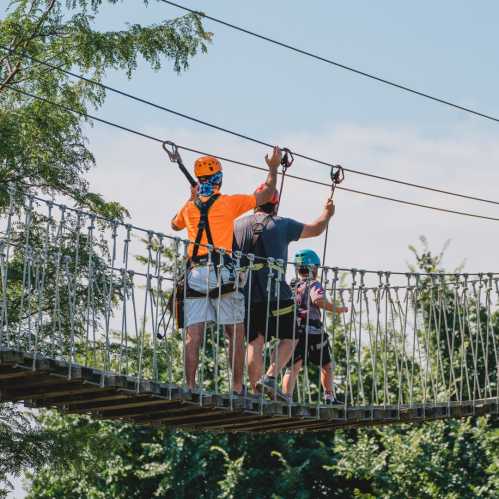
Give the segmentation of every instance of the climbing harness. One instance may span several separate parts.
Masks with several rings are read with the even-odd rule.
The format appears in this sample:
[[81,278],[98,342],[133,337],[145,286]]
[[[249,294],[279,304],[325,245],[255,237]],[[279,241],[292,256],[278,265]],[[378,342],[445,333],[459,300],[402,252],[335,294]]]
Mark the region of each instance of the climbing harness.
[[297,301],[298,312],[297,319],[298,328],[302,333],[310,326],[316,329],[321,329],[323,325],[322,320],[314,320],[309,317],[310,307],[311,301],[310,296],[311,284],[308,279],[304,281],[300,280],[295,284],[295,295],[301,297]]
[[[258,257],[267,259],[266,251],[263,242],[262,235],[266,228],[269,222],[273,219],[274,215],[268,214],[260,220],[257,214],[254,214],[251,229],[252,238],[247,252]],[[254,264],[250,267],[253,274],[267,268],[270,276],[275,271],[282,274],[283,268],[279,263],[275,264],[272,258],[267,261]],[[268,282],[266,290],[262,285],[262,282],[254,277],[252,282],[255,283],[261,296],[268,296],[270,301],[278,301],[278,288],[279,284],[277,282],[274,291],[274,299],[271,298],[272,290]],[[269,311],[270,315],[275,318],[283,316],[294,312],[294,305],[291,305]]]
[[[252,238],[247,253],[261,258],[266,256],[265,251],[261,237],[263,232],[268,224],[272,220],[272,215],[268,214],[263,218],[259,219],[257,214],[254,214],[251,229]],[[258,272],[267,266],[263,263],[253,264],[252,268],[253,272]],[[261,296],[265,296],[266,293],[258,279],[254,279],[254,281],[259,290]]]
[[[311,301],[310,296],[311,284],[310,277],[305,280],[299,279],[297,278],[294,283],[295,292],[295,296],[300,297],[297,301],[298,312],[297,321],[299,329],[303,332],[307,329],[307,325],[317,329],[321,329],[323,324],[321,320],[314,320],[309,318],[310,305]],[[303,249],[296,252],[294,258],[295,268],[305,268],[310,272],[311,267],[319,267],[321,263],[320,259],[316,252],[310,249]]]
[[[163,149],[167,154],[171,162],[177,163],[177,164],[181,171],[187,179],[192,187],[196,187],[197,183],[196,181],[189,172],[183,163],[182,159],[178,151],[178,146],[173,142],[169,141],[165,141],[161,144]],[[171,149],[170,151],[169,146]]]
[[286,148],[282,148],[283,155],[281,161],[282,171],[281,182],[279,191],[279,195],[278,202],[275,211],[276,215],[277,214],[280,204],[282,194],[284,185],[285,176],[287,172],[288,168],[290,168],[294,161],[294,157],[290,149]]
[[[210,209],[221,195],[217,193],[204,202],[198,197],[193,202],[200,212],[200,220],[198,225],[198,229],[193,246],[192,256],[188,260],[185,271],[180,277],[177,282],[177,289],[175,295],[175,303],[173,303],[173,295],[169,303],[170,314],[174,314],[174,307],[178,327],[182,329],[184,316],[183,310],[184,304],[184,298],[206,298],[207,294],[209,298],[217,298],[222,295],[235,291],[236,287],[233,262],[231,258],[225,257],[218,252],[214,252],[214,258],[209,255],[198,255],[202,237],[205,232],[208,244],[211,248],[215,246],[210,228],[208,216]],[[192,269],[197,266],[214,265],[214,269],[217,276],[220,271],[220,262],[229,272],[229,280],[219,286],[204,292],[199,291],[189,286],[187,276]],[[221,258],[225,260],[220,261]]]
[[203,233],[206,233],[207,241],[209,245],[214,246],[214,244],[208,218],[208,213],[210,209],[220,196],[218,193],[212,195],[209,199],[203,202],[198,196],[193,202],[200,212],[200,220],[198,224],[197,232],[193,246],[193,251],[191,259],[194,262],[199,260],[198,253]]
[[[342,183],[345,177],[344,173],[344,169],[339,165],[332,165],[330,173],[331,181],[331,192],[328,200],[332,200],[335,192],[336,186]],[[329,226],[329,222],[326,227],[324,244],[322,262],[325,266],[326,253],[327,249]],[[323,283],[324,269],[321,274],[321,284]]]

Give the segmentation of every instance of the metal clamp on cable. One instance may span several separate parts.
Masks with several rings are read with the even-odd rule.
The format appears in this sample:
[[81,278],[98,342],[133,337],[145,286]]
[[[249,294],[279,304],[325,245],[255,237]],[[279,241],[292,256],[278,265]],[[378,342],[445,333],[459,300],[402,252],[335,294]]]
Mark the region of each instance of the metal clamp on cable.
[[340,165],[332,165],[331,167],[330,176],[332,184],[331,185],[331,192],[330,199],[334,198],[333,197],[336,186],[342,183],[345,177],[344,170],[342,166]]
[[196,180],[192,176],[186,168],[183,163],[182,159],[178,150],[178,146],[172,141],[165,141],[161,144],[163,149],[167,154],[171,162],[177,163],[180,169],[189,182],[192,187],[196,186],[197,184]]
[[282,148],[283,155],[281,161],[281,165],[283,168],[284,173],[294,162],[294,157],[292,151],[288,148]]
[[285,176],[288,168],[293,164],[294,158],[293,154],[289,148],[282,148],[281,150],[283,154],[282,158],[280,163],[282,167],[282,171],[281,182],[279,190],[279,201],[275,211],[277,215],[282,195],[284,183]]

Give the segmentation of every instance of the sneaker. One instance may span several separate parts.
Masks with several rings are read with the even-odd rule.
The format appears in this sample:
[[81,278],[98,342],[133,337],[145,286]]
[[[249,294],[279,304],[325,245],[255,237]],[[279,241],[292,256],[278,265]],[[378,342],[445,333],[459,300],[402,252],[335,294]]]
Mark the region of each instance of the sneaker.
[[326,395],[325,396],[325,404],[328,405],[344,405],[344,401],[340,398],[338,398],[333,395],[328,394]]
[[247,386],[244,386],[244,384],[240,392],[238,392],[235,390],[232,391],[232,395],[236,395],[240,397],[250,397],[254,396],[250,391]]
[[267,376],[265,376],[259,380],[256,385],[256,389],[261,393],[263,392],[266,395],[272,400],[276,400],[281,402],[290,403],[290,398],[277,388],[275,386],[276,383],[274,378]]

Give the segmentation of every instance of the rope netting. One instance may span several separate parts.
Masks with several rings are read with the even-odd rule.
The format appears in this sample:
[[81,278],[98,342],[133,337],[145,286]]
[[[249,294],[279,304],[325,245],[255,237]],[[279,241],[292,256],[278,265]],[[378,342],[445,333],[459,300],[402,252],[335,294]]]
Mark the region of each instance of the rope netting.
[[[243,387],[252,385],[246,356],[239,367],[236,324],[222,326],[219,319],[225,253],[209,247],[207,259],[216,281],[210,294],[196,299],[214,302],[217,313],[213,320],[203,321],[198,363],[195,372],[195,386],[190,386],[186,364],[190,346],[186,329],[179,327],[179,308],[170,305],[186,297],[186,287],[178,286],[188,269],[186,257],[189,241],[117,221],[109,221],[91,213],[33,196],[12,193],[0,227],[0,349],[29,352],[34,358],[49,357],[135,379],[139,390],[144,379],[201,393],[234,394],[234,371],[241,370]],[[285,404],[323,405],[328,375],[334,382],[334,393],[345,407],[412,406],[419,404],[474,404],[483,399],[498,399],[499,273],[453,274],[396,273],[321,267],[321,280],[328,302],[348,310],[342,314],[322,310],[321,327],[315,331],[314,350],[309,349],[312,336],[309,323],[297,327],[297,307],[292,307],[292,331],[277,331],[272,339],[268,333],[273,301],[280,310],[280,283],[295,276],[294,265],[235,252],[232,256],[234,292],[243,296],[246,311],[250,308],[252,283],[262,266],[267,268],[267,301],[263,306],[266,328],[262,354],[263,374],[276,359],[281,336],[297,341],[301,334],[305,343],[300,368],[294,371],[296,351],[292,352],[287,371],[281,368],[272,379],[275,399],[292,371],[296,377]],[[251,326],[248,312],[244,318],[242,346],[247,349]],[[262,407],[269,395],[263,390],[254,396],[249,388],[241,396],[260,398]],[[311,273],[304,281],[313,281]]]

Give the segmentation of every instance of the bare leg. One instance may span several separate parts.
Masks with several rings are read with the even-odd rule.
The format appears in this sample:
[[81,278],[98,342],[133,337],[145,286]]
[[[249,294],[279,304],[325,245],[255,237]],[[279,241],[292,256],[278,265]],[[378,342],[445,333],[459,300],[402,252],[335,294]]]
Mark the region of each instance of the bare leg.
[[187,386],[191,390],[195,388],[196,380],[196,375],[199,359],[199,353],[204,331],[204,323],[198,323],[187,327],[185,339],[185,366]]
[[330,362],[321,368],[321,382],[324,392],[333,394],[333,378],[332,363]]
[[277,356],[278,360],[278,365],[276,366],[275,360],[276,356],[276,352],[274,350],[272,357],[271,363],[269,368],[267,372],[267,376],[276,377],[277,375],[290,359],[298,340],[286,339],[280,340],[277,348],[278,352]]
[[264,342],[264,338],[262,335],[258,334],[256,338],[248,344],[247,351],[247,355],[248,373],[251,386],[254,392],[256,393],[256,384],[262,376],[263,372],[263,358],[262,358]]
[[283,380],[283,393],[291,397],[293,394],[296,382],[296,380],[301,369],[304,361],[300,360],[296,361],[294,365],[286,371]]
[[231,368],[233,378],[232,381],[232,389],[239,393],[242,391],[242,386],[244,363],[244,342],[245,332],[244,323],[233,325],[225,325],[225,334],[228,340],[229,345],[228,349],[229,359],[229,364]]

